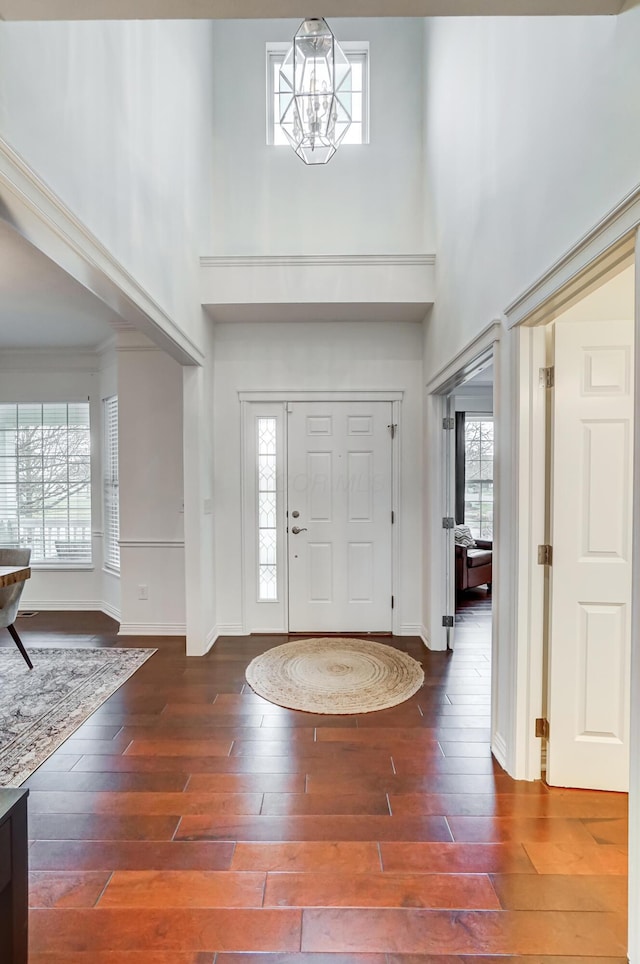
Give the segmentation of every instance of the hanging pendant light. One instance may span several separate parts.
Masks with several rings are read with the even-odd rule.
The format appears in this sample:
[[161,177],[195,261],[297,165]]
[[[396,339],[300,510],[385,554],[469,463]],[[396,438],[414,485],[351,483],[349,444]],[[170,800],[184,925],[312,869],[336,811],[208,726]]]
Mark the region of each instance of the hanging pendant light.
[[280,72],[280,85],[279,102],[281,127],[296,154],[307,164],[326,164],[335,153],[351,123],[351,109],[352,89],[350,63],[324,19],[312,18],[303,21],[283,62]]

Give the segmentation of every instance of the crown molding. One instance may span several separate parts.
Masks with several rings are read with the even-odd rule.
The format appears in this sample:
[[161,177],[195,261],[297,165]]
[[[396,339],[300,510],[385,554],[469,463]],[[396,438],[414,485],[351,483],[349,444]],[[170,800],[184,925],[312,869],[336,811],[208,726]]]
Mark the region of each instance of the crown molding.
[[600,259],[606,259],[607,264],[602,266],[610,270],[620,263],[632,257],[635,244],[635,232],[640,224],[640,184],[638,184],[592,228],[567,251],[542,275],[504,310],[509,329],[526,322],[532,324],[541,319],[542,314],[548,320],[550,312],[564,310],[576,298],[584,295],[594,276],[584,279],[583,275]]
[[293,255],[217,256],[204,256],[199,259],[202,268],[228,268],[267,267],[279,268],[288,266],[299,267],[311,267],[342,266],[377,267],[388,265],[414,266],[418,265],[431,266],[435,264],[436,258],[434,254],[391,254],[387,255]]
[[161,347],[183,364],[202,364],[204,356],[200,349],[170,316],[28,164],[4,139],[0,137],[0,216],[25,239],[40,250],[114,311],[113,327],[117,330],[129,328],[145,332]]

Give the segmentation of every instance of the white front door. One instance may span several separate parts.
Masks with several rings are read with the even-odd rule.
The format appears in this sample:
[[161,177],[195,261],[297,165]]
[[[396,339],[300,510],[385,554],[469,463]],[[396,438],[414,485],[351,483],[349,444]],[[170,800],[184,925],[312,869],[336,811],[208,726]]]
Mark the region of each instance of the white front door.
[[555,326],[555,385],[553,393],[553,474],[551,496],[553,558],[550,573],[549,708],[550,734],[546,776],[551,785],[624,791],[628,789],[629,765],[629,728],[633,447],[633,323],[625,321],[585,323],[558,321]]
[[388,402],[292,402],[288,407],[288,522],[289,631],[293,633],[312,632],[384,632],[392,630],[391,570],[392,452],[392,405]]

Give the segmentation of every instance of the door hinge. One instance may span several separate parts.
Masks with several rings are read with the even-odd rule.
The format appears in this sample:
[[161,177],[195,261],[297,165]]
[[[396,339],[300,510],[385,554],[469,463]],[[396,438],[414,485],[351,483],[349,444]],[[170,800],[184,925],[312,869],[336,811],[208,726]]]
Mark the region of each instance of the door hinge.
[[394,510],[391,510],[391,524],[393,525],[395,522],[395,515]]
[[395,438],[397,431],[397,427],[398,429],[397,423],[392,423],[387,426],[390,431],[391,436],[392,440]]
[[549,730],[550,732],[549,721],[545,718],[537,718],[535,722],[535,737],[540,738],[547,740],[549,739]]
[[455,419],[452,417],[444,417],[442,421],[442,428],[445,430],[455,430]]
[[553,561],[553,549],[551,545],[538,545],[538,565],[551,566]]
[[391,599],[391,608],[394,609],[394,597],[392,594]]
[[452,628],[454,625],[454,616],[450,615],[446,615],[442,617],[442,626],[448,628]]
[[442,527],[445,529],[453,529],[455,526],[455,519],[452,517],[443,517],[442,522]]
[[539,368],[539,383],[541,387],[548,388],[554,388],[554,366]]

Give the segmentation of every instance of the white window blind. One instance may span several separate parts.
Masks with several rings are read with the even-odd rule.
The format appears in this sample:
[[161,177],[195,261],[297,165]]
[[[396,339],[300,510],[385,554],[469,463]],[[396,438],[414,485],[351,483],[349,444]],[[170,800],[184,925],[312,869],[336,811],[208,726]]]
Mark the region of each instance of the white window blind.
[[46,403],[0,404],[0,547],[31,547],[31,565],[88,565],[92,562],[91,540],[90,423],[88,402],[75,403]]
[[119,525],[119,482],[118,459],[118,399],[116,395],[104,400],[104,439],[105,443],[103,463],[104,469],[103,503],[104,527],[104,564],[108,567],[120,570]]

